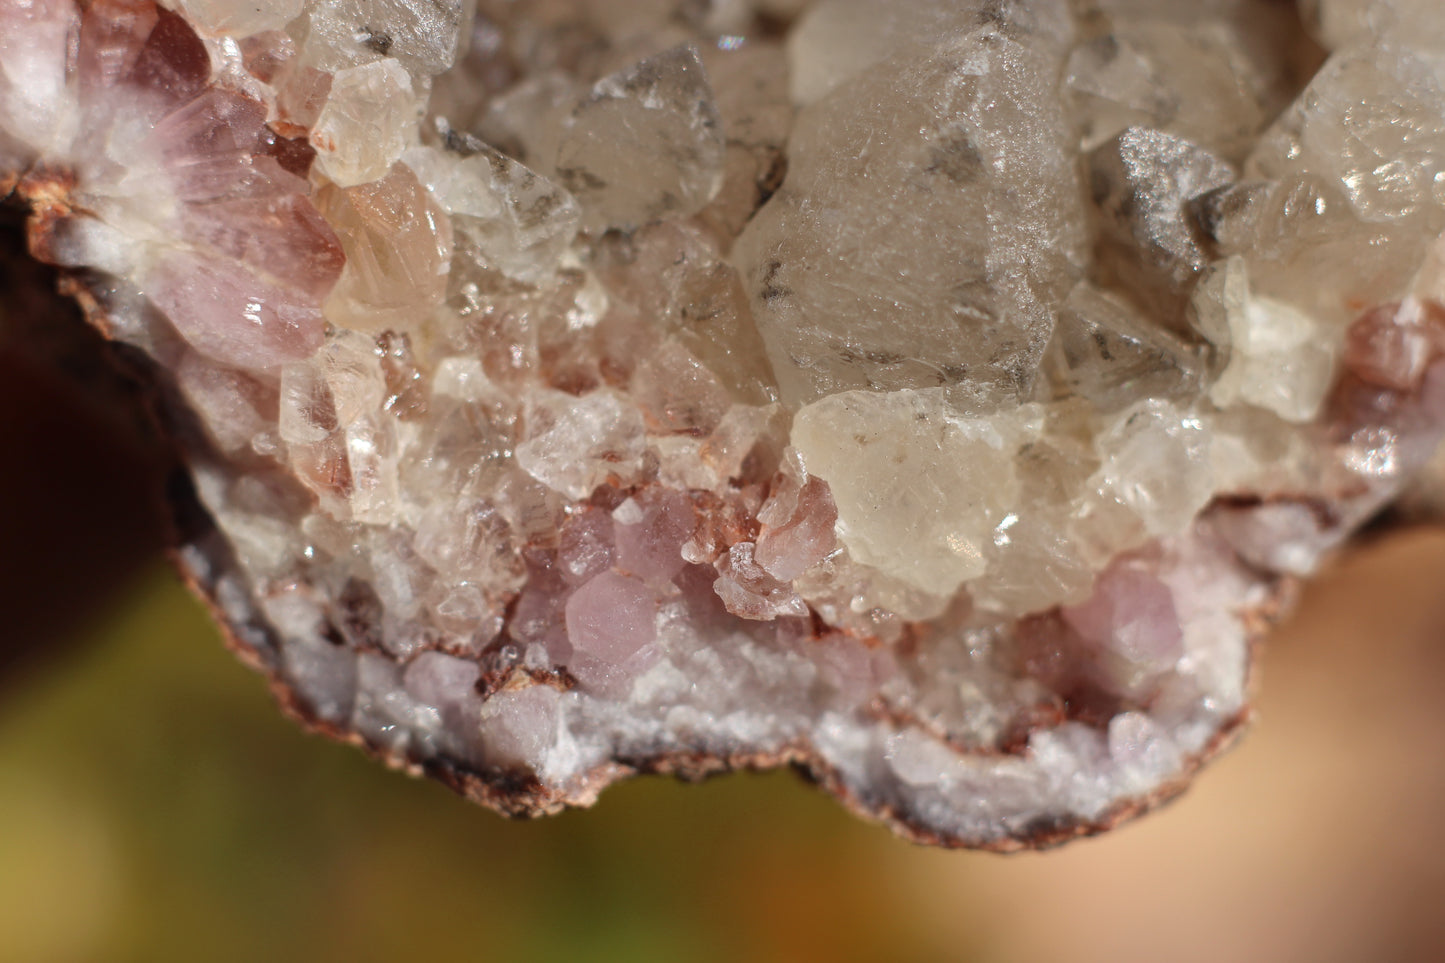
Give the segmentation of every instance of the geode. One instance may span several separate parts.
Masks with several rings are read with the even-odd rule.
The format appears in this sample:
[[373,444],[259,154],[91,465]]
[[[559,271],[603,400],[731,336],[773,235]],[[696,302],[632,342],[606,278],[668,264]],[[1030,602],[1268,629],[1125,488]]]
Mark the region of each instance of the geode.
[[0,10],[0,189],[29,208],[32,253],[67,270],[68,286],[108,336],[142,349],[207,519],[178,554],[244,651],[302,720],[513,814],[584,805],[620,776],[794,764],[851,806],[920,841],[1005,849],[1096,832],[1173,795],[1246,720],[1251,646],[1291,585],[1400,488],[1445,429],[1445,12],[1423,0],[863,0],[7,0]]

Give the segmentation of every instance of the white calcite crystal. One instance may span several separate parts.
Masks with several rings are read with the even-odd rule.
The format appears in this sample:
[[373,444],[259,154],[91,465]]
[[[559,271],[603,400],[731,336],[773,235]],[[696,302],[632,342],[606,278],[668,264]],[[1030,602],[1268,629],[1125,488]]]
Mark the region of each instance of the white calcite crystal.
[[183,566],[298,717],[512,814],[583,805],[623,775],[796,764],[851,806],[920,841],[1008,849],[1099,831],[1172,796],[1246,720],[1251,646],[1287,588],[1400,489],[1445,431],[1445,8],[1427,0],[890,0],[13,0],[0,6],[0,186],[29,210],[33,254],[63,267],[94,324],[149,356],[162,408],[194,474]]

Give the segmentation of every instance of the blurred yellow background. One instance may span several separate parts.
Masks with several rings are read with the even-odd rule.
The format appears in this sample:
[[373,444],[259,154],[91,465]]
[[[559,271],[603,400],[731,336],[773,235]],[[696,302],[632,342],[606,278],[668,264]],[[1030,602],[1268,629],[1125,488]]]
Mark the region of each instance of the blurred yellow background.
[[159,565],[148,570],[53,659],[30,667],[0,691],[0,961],[363,961],[439,959],[518,961],[1204,961],[1420,961],[1445,959],[1445,647],[1445,533],[1418,529],[1361,548],[1306,591],[1299,611],[1264,651],[1257,727],[1174,806],[1110,835],[1046,853],[1010,857],[919,849],[855,819],[787,773],[729,776],[696,787],[647,778],[608,791],[595,809],[531,823],[507,822],[434,786],[387,771],[353,750],[303,733],[276,712],[262,682],[227,654],[201,608]]

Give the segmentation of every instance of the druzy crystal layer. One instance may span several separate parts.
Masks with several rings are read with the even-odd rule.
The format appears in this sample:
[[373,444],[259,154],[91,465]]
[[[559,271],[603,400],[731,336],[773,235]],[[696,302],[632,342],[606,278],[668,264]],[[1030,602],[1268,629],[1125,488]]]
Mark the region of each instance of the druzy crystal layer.
[[1284,592],[1428,460],[1445,426],[1445,20],[1432,0],[901,0],[12,0],[0,8],[0,185],[28,207],[34,255],[62,267],[94,324],[145,354],[210,527],[194,530],[181,561],[291,709],[310,723],[512,813],[553,812],[636,770],[699,774],[735,766],[798,765],[849,804],[920,840],[1003,849],[1102,829],[1173,794],[1244,721],[1251,646]]

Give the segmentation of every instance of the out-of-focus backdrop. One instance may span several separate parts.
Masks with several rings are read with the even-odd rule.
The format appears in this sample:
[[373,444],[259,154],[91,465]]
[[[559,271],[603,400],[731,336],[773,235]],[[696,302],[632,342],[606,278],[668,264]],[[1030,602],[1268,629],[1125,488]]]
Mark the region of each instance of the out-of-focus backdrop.
[[1357,548],[1305,591],[1298,611],[1262,652],[1257,724],[1242,745],[1213,765],[1178,803],[1112,834],[1047,853],[1009,857],[918,849],[852,817],[787,773],[727,776],[695,787],[649,778],[608,790],[595,809],[531,823],[510,822],[300,730],[278,714],[262,682],[229,656],[204,612],[159,560],[160,525],[145,496],[165,481],[154,441],[106,403],[79,401],[72,387],[103,376],[70,349],[35,350],[45,328],[20,323],[16,294],[30,281],[12,260],[0,322],[0,963],[144,961],[686,961],[1070,961],[1391,963],[1445,959],[1445,530],[1398,530]]
[[17,961],[497,960],[502,961],[1212,961],[1437,961],[1445,944],[1445,706],[1439,695],[1445,672],[1445,533],[1418,532],[1370,545],[1315,584],[1264,653],[1257,727],[1173,806],[1110,834],[1047,853],[1008,857],[917,849],[843,813],[833,802],[786,774],[728,776],[695,787],[647,778],[609,790],[595,809],[531,823],[507,822],[432,785],[389,772],[350,749],[304,734],[276,713],[261,682],[227,655],[201,607],[158,565],[145,571],[56,657],[30,669],[0,696],[0,960]]

